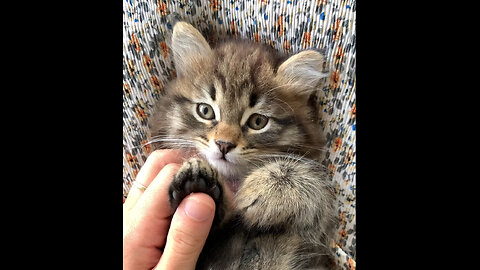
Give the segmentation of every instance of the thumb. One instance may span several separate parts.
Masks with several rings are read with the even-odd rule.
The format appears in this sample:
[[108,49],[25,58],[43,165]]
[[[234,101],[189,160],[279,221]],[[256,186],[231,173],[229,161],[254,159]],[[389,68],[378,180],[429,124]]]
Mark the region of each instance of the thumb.
[[210,230],[213,220],[215,212],[215,203],[211,197],[203,193],[195,193],[185,197],[178,207],[173,217],[168,234],[164,252],[156,269],[168,270],[172,269],[179,270],[191,270],[195,269],[196,263]]

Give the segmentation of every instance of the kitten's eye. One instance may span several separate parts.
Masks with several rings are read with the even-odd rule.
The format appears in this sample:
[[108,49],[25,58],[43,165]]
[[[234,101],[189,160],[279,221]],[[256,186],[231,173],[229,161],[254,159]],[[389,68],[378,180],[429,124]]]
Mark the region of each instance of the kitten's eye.
[[209,120],[213,119],[215,116],[213,109],[210,105],[203,103],[201,103],[197,105],[197,111],[198,115],[204,119]]
[[247,125],[251,128],[255,130],[259,130],[265,127],[268,122],[269,119],[265,116],[258,114],[252,114],[248,120],[247,123]]

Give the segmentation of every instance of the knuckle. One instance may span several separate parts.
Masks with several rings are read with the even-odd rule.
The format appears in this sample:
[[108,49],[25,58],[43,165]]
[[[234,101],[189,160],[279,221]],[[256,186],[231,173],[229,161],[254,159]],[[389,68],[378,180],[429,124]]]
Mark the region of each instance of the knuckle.
[[164,171],[171,174],[173,174],[177,171],[178,171],[181,165],[174,163],[169,163],[164,166],[162,170],[166,170]]
[[163,160],[165,156],[169,153],[169,150],[162,149],[160,150],[156,150],[151,153],[149,157],[151,159],[154,161],[159,161]]
[[172,249],[175,251],[174,252],[180,255],[191,256],[192,252],[197,251],[195,250],[201,249],[202,245],[202,240],[200,239],[191,232],[187,231],[180,227],[173,229],[172,235],[173,243]]
[[177,158],[174,157],[181,155],[181,151],[180,153],[179,150],[166,149],[162,149],[160,150],[156,150],[151,153],[148,158],[149,162],[150,162],[155,166],[166,167],[177,159]]

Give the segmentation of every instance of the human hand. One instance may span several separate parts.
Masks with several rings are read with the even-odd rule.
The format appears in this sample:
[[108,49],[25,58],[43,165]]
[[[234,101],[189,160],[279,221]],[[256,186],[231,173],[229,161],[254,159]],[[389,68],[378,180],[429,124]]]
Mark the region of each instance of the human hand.
[[170,269],[194,269],[201,251],[204,245],[214,218],[215,204],[211,197],[203,193],[194,193],[184,198],[175,212],[171,209],[168,199],[168,187],[173,177],[180,167],[184,157],[180,150],[157,150],[150,155],[136,177],[136,181],[147,187],[145,191],[133,186],[123,206],[123,270],[142,269],[159,269],[163,270]]

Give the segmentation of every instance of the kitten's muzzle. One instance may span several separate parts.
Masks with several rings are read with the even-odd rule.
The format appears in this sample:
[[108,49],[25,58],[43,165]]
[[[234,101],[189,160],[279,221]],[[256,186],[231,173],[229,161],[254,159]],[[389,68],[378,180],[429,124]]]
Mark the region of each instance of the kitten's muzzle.
[[236,145],[230,142],[226,141],[219,140],[215,140],[215,142],[221,152],[222,152],[223,156],[224,156],[232,149],[236,147]]

